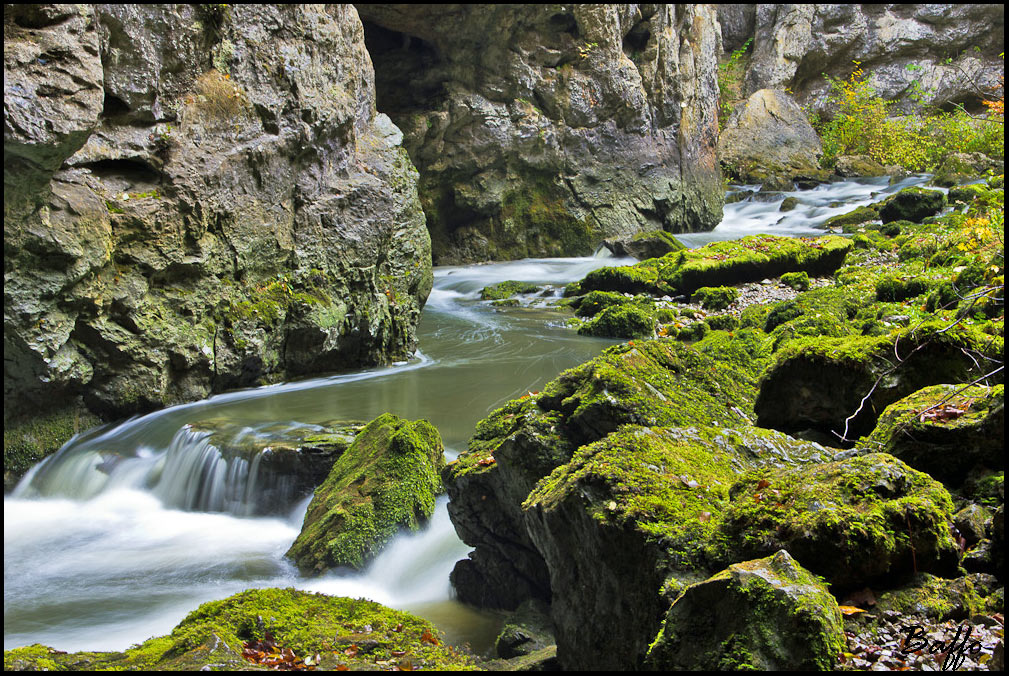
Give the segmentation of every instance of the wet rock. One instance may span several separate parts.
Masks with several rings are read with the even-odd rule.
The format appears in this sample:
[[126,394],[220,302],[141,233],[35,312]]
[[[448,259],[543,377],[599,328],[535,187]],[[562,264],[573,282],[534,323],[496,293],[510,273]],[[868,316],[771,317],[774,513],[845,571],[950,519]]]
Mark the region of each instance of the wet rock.
[[847,178],[852,177],[871,177],[888,175],[887,168],[878,163],[869,156],[865,155],[841,155],[836,158],[835,165],[835,171],[839,176]]
[[495,649],[499,657],[506,660],[535,653],[551,646],[555,646],[549,606],[541,601],[530,600],[523,603],[507,620],[495,642]]
[[506,281],[497,283],[483,288],[480,295],[481,300],[497,300],[506,299],[518,294],[536,293],[543,287],[533,283],[511,280]]
[[718,29],[714,7],[661,5],[483,6],[360,5],[370,53],[375,65],[379,104],[404,132],[404,143],[420,172],[421,193],[438,264],[533,256],[588,255],[602,239],[658,229],[673,232],[708,230],[720,220],[723,190],[715,161]]
[[860,444],[864,447],[893,454],[913,466],[952,486],[959,486],[971,470],[978,468],[994,469],[1001,466],[1004,453],[1004,397],[1002,384],[993,387],[977,386],[937,385],[922,389],[888,406],[880,417],[875,430]]
[[603,244],[616,256],[628,256],[642,260],[661,257],[669,253],[681,250],[686,247],[672,235],[664,231],[650,231],[628,238],[604,240]]
[[881,203],[878,208],[879,216],[884,224],[895,221],[905,220],[920,223],[923,219],[938,214],[946,205],[946,196],[940,191],[912,187],[904,189]]
[[791,97],[781,91],[765,89],[752,94],[744,106],[735,111],[720,134],[718,142],[718,159],[734,177],[745,182],[763,183],[766,189],[793,190],[792,182],[797,176],[808,177],[823,173],[819,168],[819,158],[822,153],[819,137],[809,124],[807,117]]
[[823,670],[832,668],[835,657],[844,647],[845,640],[841,615],[834,600],[823,583],[801,566],[783,550],[769,557],[735,564],[705,581],[689,586],[673,604],[666,615],[662,630],[647,654],[646,667],[657,670],[727,670],[750,669],[766,670],[793,669]]
[[779,210],[783,212],[793,210],[799,203],[797,198],[793,197],[786,197],[782,202]]
[[442,489],[439,473],[444,464],[442,443],[437,430],[426,421],[409,422],[391,414],[385,414],[368,423],[351,445],[337,460],[325,481],[317,488],[307,511],[302,529],[287,554],[304,573],[320,573],[332,568],[345,567],[360,570],[402,528],[416,530],[432,516],[436,496]]
[[257,484],[256,506],[260,513],[277,513],[291,506],[292,501],[307,496],[326,479],[335,462],[352,443],[364,426],[364,422],[348,421],[335,421],[322,425],[296,425],[281,423],[252,427],[223,419],[209,419],[188,426],[190,431],[205,438],[229,463],[240,458],[254,467],[259,475],[290,483],[272,499],[265,485]]

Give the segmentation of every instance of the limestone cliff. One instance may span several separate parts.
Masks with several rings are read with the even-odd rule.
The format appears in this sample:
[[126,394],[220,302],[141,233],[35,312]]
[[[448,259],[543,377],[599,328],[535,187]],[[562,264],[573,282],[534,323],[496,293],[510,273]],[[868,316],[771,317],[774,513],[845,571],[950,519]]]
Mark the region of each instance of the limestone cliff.
[[711,229],[721,218],[722,188],[715,158],[718,30],[713,6],[661,5],[359,5],[368,46],[376,65],[378,104],[405,132],[405,144],[420,173],[420,192],[438,263],[589,253],[606,237],[632,234],[644,230],[691,231]]
[[752,39],[752,55],[746,75],[744,96],[765,88],[791,89],[800,103],[820,112],[830,112],[826,106],[829,84],[822,74],[845,79],[851,74],[856,59],[878,93],[898,103],[898,108],[912,108],[915,96],[935,105],[962,103],[970,110],[979,109],[981,99],[1004,71],[1000,53],[1004,51],[1004,7],[999,4],[767,4],[749,5],[729,4],[717,6],[724,50],[737,50],[748,38]]
[[6,5],[4,12],[4,264],[5,419],[83,404],[104,418],[122,416],[230,388],[405,358],[415,348],[417,320],[432,285],[430,243],[416,189],[417,174],[401,144],[402,134],[375,106],[374,74],[357,13],[351,6],[239,5]]

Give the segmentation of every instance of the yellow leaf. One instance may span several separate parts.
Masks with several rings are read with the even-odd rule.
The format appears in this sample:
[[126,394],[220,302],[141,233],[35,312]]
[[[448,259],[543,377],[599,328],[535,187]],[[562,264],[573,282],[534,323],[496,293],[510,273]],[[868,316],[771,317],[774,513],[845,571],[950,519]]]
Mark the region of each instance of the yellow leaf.
[[852,606],[839,605],[839,609],[845,616],[866,612],[866,610]]

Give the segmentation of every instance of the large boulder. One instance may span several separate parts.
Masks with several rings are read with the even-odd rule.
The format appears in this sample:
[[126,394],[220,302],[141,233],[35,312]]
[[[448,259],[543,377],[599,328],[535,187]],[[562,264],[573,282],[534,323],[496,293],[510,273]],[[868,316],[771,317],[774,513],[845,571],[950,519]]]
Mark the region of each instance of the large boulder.
[[867,450],[887,452],[949,485],[958,486],[974,468],[996,469],[1002,466],[1004,457],[1004,385],[991,387],[978,386],[935,385],[920,390],[888,406],[880,417],[875,430],[859,444]]
[[402,133],[375,108],[374,76],[357,12],[349,6],[251,5],[101,5],[70,10],[63,6],[5,7],[5,281],[4,286],[5,420],[83,406],[103,419],[120,417],[236,387],[402,359],[414,350],[420,310],[431,288],[430,243],[416,189],[417,174],[401,144]]
[[444,464],[442,441],[437,431],[428,421],[409,422],[391,414],[384,414],[369,423],[337,460],[325,481],[316,490],[305,517],[302,530],[287,554],[303,572],[317,574],[332,568],[362,569],[401,528],[416,530],[430,518],[434,510],[435,496],[442,491],[440,472]]
[[837,655],[845,646],[844,626],[837,603],[820,580],[801,566],[783,549],[771,557],[738,563],[704,581],[688,587],[669,609],[660,634],[649,650],[646,667],[661,671],[788,670],[832,670]]
[[376,67],[379,105],[405,133],[404,143],[421,174],[420,189],[438,264],[531,256],[586,255],[604,238],[657,229],[680,232],[711,229],[720,220],[723,191],[715,159],[718,29],[714,7],[703,5],[370,5],[357,6],[365,23],[367,43]]
[[[1003,344],[973,327],[953,326],[933,321],[910,327],[885,336],[808,337],[788,341],[777,351],[774,362],[762,376],[760,391],[754,406],[760,425],[791,432],[812,428],[853,441],[874,429],[879,414],[887,406],[923,387],[939,383],[968,382],[980,375],[977,362],[967,352],[971,350],[1002,360]],[[900,361],[894,364],[894,354]]]
[[728,172],[740,181],[748,183],[762,183],[768,190],[793,190],[793,179],[826,177],[819,165],[822,148],[819,137],[811,126],[805,113],[789,95],[782,91],[771,89],[761,89],[750,96],[744,105],[735,110],[720,134],[717,149],[718,159]]
[[[510,402],[479,423],[467,451],[448,467],[444,477],[450,498],[449,513],[460,539],[475,548],[468,559],[458,562],[451,577],[460,599],[480,606],[513,609],[527,598],[551,599],[549,572],[527,533],[521,506],[538,481],[557,467],[567,463],[579,446],[601,439],[625,424],[652,425],[747,424],[757,376],[767,357],[760,341],[746,342],[747,333],[740,333],[746,348],[733,353],[728,346],[709,342],[691,348],[672,340],[639,342],[610,348],[594,360],[565,372],[546,386],[540,394]],[[712,354],[729,359],[740,366],[739,370],[725,368]]]

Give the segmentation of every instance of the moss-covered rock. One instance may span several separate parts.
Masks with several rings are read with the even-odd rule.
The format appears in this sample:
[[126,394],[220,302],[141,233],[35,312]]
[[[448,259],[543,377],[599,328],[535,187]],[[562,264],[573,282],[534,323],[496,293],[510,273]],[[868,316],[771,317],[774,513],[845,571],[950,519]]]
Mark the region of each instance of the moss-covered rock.
[[265,667],[242,657],[245,643],[265,642],[295,653],[286,660],[291,666],[308,662],[320,670],[369,670],[378,665],[444,670],[475,670],[473,659],[445,645],[439,631],[428,622],[406,612],[389,609],[372,601],[328,596],[289,589],[256,589],[204,604],[190,614],[166,636],[152,638],[123,652],[89,652],[67,653],[39,645],[4,652],[4,668],[18,670],[88,671],[107,670],[260,670]]
[[552,625],[549,614],[549,606],[541,601],[531,599],[520,606],[514,613],[509,616],[495,641],[495,650],[499,658],[509,659],[534,653],[550,646],[555,646]]
[[691,297],[691,301],[699,304],[704,308],[710,310],[723,310],[727,308],[739,298],[739,290],[733,287],[725,286],[719,287],[701,287],[694,292]]
[[924,388],[888,406],[880,417],[875,429],[868,437],[860,441],[860,446],[873,451],[880,450],[895,456],[951,486],[959,486],[974,468],[996,469],[1004,463],[1004,386],[985,387],[980,385],[969,387],[953,385],[936,385]]
[[606,307],[591,320],[580,326],[577,332],[581,335],[615,338],[649,338],[654,336],[656,323],[654,306],[650,307],[644,304],[632,303]]
[[4,421],[4,454],[3,458],[4,492],[10,491],[30,468],[58,450],[75,435],[99,424],[100,420],[85,409],[72,407],[38,417],[26,417],[19,420]]
[[961,621],[978,614],[989,612],[1002,612],[1001,608],[993,606],[989,597],[999,585],[992,575],[972,574],[952,580],[941,578],[928,573],[917,573],[909,583],[883,593],[878,598],[875,609],[883,613],[890,611],[923,616],[936,621],[956,620]]
[[671,339],[632,342],[607,348],[599,357],[561,374],[539,394],[512,401],[479,423],[466,451],[446,469],[445,479],[450,498],[449,513],[461,538],[476,549],[469,558],[458,563],[451,578],[461,599],[478,605],[513,609],[529,597],[551,600],[548,569],[525,529],[521,505],[539,480],[568,461],[579,446],[601,439],[625,424],[651,425],[748,424],[758,374],[770,355],[770,347],[754,330],[743,330],[731,340],[725,332],[715,332],[691,348]]
[[946,195],[940,191],[923,189],[918,187],[909,187],[886,199],[879,206],[879,216],[884,224],[894,221],[905,220],[920,223],[923,219],[938,214],[946,205]]
[[327,478],[316,491],[307,511],[301,532],[287,553],[304,573],[320,573],[330,568],[347,567],[360,570],[400,528],[418,529],[433,513],[435,497],[442,489],[439,470],[444,466],[442,441],[436,429],[426,421],[409,422],[391,414],[384,414],[368,424],[335,463]]
[[732,241],[714,242],[703,247],[673,253],[658,259],[650,259],[632,266],[602,268],[588,274],[580,283],[582,291],[603,290],[660,295],[673,293],[690,294],[702,287],[728,285],[777,277],[786,272],[804,271],[813,275],[830,274],[840,267],[852,245],[851,240],[837,235],[818,238],[789,238],[766,235],[755,235]]
[[907,573],[918,570],[949,574],[955,571],[959,552],[950,530],[953,513],[952,499],[942,484],[887,454],[876,453],[827,463],[771,472],[754,471],[732,486],[722,525],[729,547],[735,555],[758,556],[784,548],[804,566],[843,589],[884,575]]
[[641,260],[660,257],[686,248],[677,238],[670,233],[662,230],[654,230],[639,233],[630,238],[604,240],[604,244],[615,256],[628,256]]
[[797,291],[807,291],[809,288],[809,280],[808,273],[802,271],[783,274],[780,279],[781,283],[792,288]]
[[617,305],[622,305],[634,301],[633,297],[627,296],[620,293],[604,291],[592,291],[582,296],[575,298],[571,305],[575,308],[576,315],[580,317],[593,317],[601,311],[609,307]]
[[719,519],[728,502],[728,489],[743,472],[756,466],[772,472],[777,467],[826,460],[824,448],[774,432],[750,427],[731,430],[709,427],[671,428],[630,425],[578,450],[571,460],[540,481],[522,506],[528,532],[549,569],[559,658],[565,669],[624,668],[641,660],[659,628],[659,618],[671,600],[660,588],[701,580],[725,564]]
[[[970,350],[1001,360],[1004,342],[1001,338],[985,334],[974,327],[933,321],[919,324],[885,336],[852,336],[837,338],[796,338],[784,344],[777,352],[774,363],[763,376],[755,408],[759,424],[787,431],[814,428],[845,435],[852,440],[874,428],[878,412],[888,405],[925,386],[943,382],[968,382],[979,375],[976,362],[963,351]],[[901,361],[893,363],[894,354]]]
[[845,645],[843,623],[837,603],[819,579],[804,569],[783,550],[769,557],[735,564],[705,581],[689,586],[668,610],[661,631],[649,650],[645,667],[665,671],[692,670],[713,671],[736,670],[830,670],[836,657]]
[[822,227],[829,229],[842,229],[846,226],[854,226],[878,220],[879,216],[878,209],[874,206],[861,206],[847,213],[832,217],[828,219],[824,222]]
[[501,282],[490,285],[483,288],[480,295],[481,300],[499,300],[506,299],[518,294],[523,294],[534,293],[540,290],[540,286],[534,283],[511,280]]

